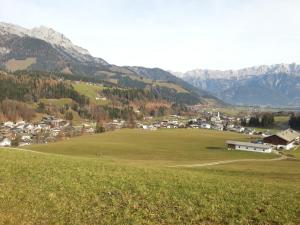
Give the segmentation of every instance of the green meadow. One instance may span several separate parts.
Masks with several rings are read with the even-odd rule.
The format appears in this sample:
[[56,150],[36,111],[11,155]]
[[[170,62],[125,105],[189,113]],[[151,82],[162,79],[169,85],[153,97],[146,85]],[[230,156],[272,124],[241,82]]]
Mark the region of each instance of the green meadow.
[[199,129],[165,129],[154,131],[131,129],[123,129],[111,132],[101,134],[84,136],[50,144],[29,146],[28,148],[35,151],[76,156],[93,157],[97,157],[107,161],[128,163],[132,164],[156,166],[168,166],[180,164],[185,164],[200,163],[223,160],[257,158],[270,158],[279,157],[274,155],[239,151],[227,151],[225,143],[228,139],[250,141],[250,137],[246,135],[231,132],[227,132]]
[[75,83],[72,84],[75,90],[79,92],[79,93],[84,95],[88,97],[90,100],[92,102],[99,105],[104,105],[108,103],[108,101],[106,100],[99,100],[101,99],[96,100],[96,97],[100,97],[99,96],[101,92],[104,88],[104,87],[96,85],[90,85],[86,83],[82,82],[78,83],[73,82]]
[[279,157],[272,154],[230,151],[225,149],[224,141],[229,139],[240,140],[250,140],[249,136],[228,132],[219,132],[215,131],[178,129],[172,130],[145,131],[141,130],[122,130],[96,135],[84,136],[46,145],[34,145],[27,148],[37,152],[9,149],[0,149],[0,224],[167,224],[300,224],[300,169],[299,150],[289,152],[292,158],[280,161],[265,161],[237,162],[229,164],[192,168],[168,167],[180,164],[189,164],[237,159],[265,159]]

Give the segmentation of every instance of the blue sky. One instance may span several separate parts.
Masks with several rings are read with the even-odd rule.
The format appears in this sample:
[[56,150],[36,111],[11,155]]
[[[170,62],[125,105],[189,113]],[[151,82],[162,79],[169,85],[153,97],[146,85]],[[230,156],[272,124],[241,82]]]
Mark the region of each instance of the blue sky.
[[92,55],[102,58],[113,64],[122,65],[135,65],[160,68],[176,71],[184,71],[198,68],[213,69],[236,69],[251,66],[264,64],[300,62],[300,0],[294,0],[97,0],[74,1],[51,0],[0,0],[0,21],[14,23],[29,28],[41,25],[49,26],[64,34],[76,44],[89,50]]

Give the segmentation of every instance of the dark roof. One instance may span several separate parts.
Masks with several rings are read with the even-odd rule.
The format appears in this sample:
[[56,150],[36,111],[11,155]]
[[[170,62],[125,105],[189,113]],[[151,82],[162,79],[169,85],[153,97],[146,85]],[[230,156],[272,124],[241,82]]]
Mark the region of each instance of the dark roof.
[[277,136],[284,140],[288,142],[292,142],[293,141],[297,138],[299,138],[300,134],[297,132],[291,129],[289,129],[282,131],[277,133],[277,134],[274,135]]

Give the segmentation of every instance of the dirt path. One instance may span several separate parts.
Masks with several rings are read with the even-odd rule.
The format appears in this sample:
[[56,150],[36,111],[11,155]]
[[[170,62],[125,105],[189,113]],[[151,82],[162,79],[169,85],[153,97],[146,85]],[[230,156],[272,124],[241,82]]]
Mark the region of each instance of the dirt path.
[[232,160],[228,160],[212,162],[197,164],[178,165],[172,166],[168,166],[171,167],[182,167],[187,168],[200,167],[211,166],[227,164],[239,162],[254,162],[252,161],[258,162],[262,162],[277,161],[284,160],[288,158],[288,157],[284,155],[280,155],[282,156],[277,158],[271,159],[244,159]]
[[33,153],[44,154],[48,154],[46,153],[40,152],[27,149],[20,148],[8,147],[0,147],[0,149],[14,150],[21,151],[29,152]]
[[[239,162],[264,162],[277,161],[284,160],[290,158],[290,157],[283,155],[277,152],[274,154],[280,155],[280,157],[271,159],[244,159],[230,160],[218,161],[205,163],[195,164],[176,165],[172,166],[167,166],[170,168],[180,168],[178,167],[185,168],[201,167],[210,166],[221,165]],[[40,152],[27,149],[18,148],[10,147],[0,147],[0,149],[8,149],[13,150],[22,151],[40,154],[50,154],[48,153]]]

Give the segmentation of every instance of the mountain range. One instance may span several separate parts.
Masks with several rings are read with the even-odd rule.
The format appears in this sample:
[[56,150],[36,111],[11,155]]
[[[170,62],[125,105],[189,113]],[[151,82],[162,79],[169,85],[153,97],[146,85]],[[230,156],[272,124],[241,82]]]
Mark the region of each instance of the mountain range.
[[231,104],[240,105],[254,105],[277,106],[300,106],[300,65],[293,63],[291,64],[284,64],[264,65],[255,67],[251,67],[238,70],[227,70],[223,71],[217,70],[204,70],[200,69],[189,71],[185,73],[172,73],[197,87],[207,91],[226,102]]
[[94,57],[85,49],[75,45],[66,37],[62,34],[50,28],[42,26],[31,29],[27,29],[16,25],[5,23],[0,23],[0,68],[10,71],[24,70],[37,71],[58,72],[71,75],[81,75],[93,77],[118,86],[132,88],[139,88],[156,87],[161,92],[168,93],[172,93],[173,97],[188,104],[206,103],[212,100],[218,104],[222,104],[222,102],[207,92],[196,87],[166,71],[158,68],[130,67],[122,67],[111,64],[100,58]]
[[125,66],[121,67],[107,62],[103,58],[93,57],[88,50],[73,44],[71,40],[53,29],[42,26],[31,29],[27,29],[16,25],[5,23],[0,23],[0,69],[11,71],[23,70],[36,71],[58,72],[75,76],[78,75],[91,77],[117,86],[129,88],[140,88],[145,89],[154,87],[161,94],[170,95],[172,99],[176,99],[187,104],[209,103],[220,104],[224,102],[235,105],[296,106],[300,106],[300,65],[294,64],[285,64],[265,65],[237,70],[193,70],[183,73],[170,72],[159,68],[152,68]]

